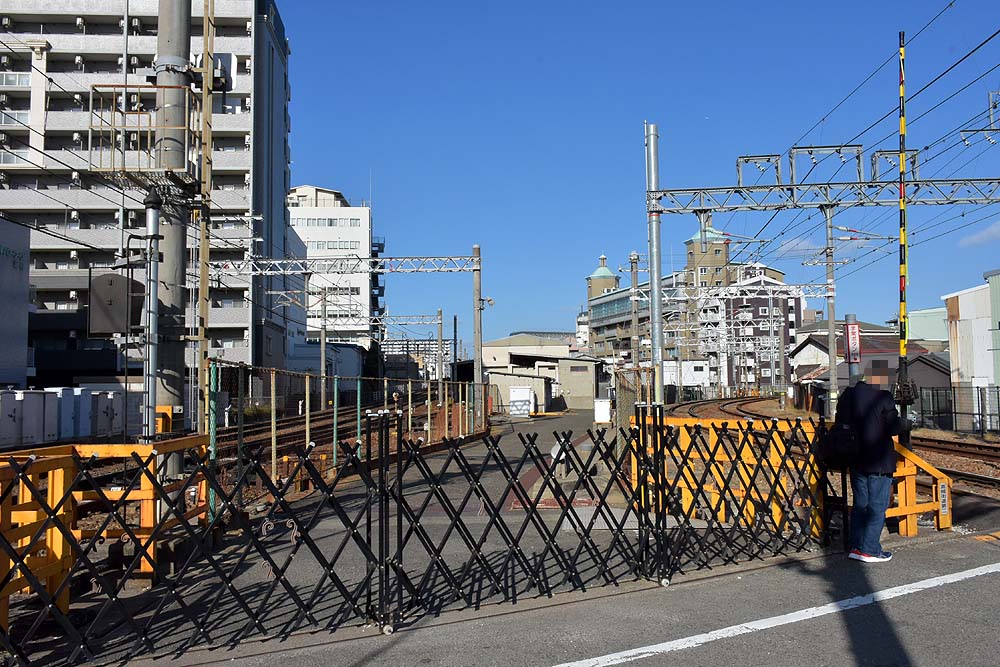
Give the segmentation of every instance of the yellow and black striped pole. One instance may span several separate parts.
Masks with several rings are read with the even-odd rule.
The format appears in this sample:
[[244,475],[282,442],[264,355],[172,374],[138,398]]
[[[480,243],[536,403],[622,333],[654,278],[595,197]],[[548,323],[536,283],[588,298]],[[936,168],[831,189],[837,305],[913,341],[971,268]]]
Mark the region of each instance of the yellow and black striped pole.
[[[908,378],[907,355],[908,319],[906,295],[908,278],[908,251],[906,197],[906,166],[907,162],[906,149],[905,86],[905,32],[899,31],[899,198],[898,202],[899,216],[899,356],[897,382],[894,394],[899,405],[901,417],[906,417],[907,407],[913,400]],[[909,432],[904,432],[900,437],[902,444],[909,446]]]

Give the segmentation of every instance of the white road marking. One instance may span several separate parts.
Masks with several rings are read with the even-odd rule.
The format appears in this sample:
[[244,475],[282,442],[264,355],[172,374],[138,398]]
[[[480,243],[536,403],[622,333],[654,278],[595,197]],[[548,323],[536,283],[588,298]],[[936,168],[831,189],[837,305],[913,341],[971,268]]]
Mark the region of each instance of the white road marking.
[[744,623],[697,635],[602,656],[561,664],[555,667],[607,667],[645,658],[695,647],[712,642],[841,612],[984,575],[1000,573],[1000,562],[990,565],[932,578],[834,602],[825,605],[808,608],[786,614]]

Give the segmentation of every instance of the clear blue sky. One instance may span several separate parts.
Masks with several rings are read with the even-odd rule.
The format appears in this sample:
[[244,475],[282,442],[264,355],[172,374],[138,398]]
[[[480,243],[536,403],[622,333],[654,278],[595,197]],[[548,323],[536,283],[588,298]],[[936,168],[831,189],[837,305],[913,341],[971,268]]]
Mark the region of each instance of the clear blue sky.
[[[947,4],[942,0],[820,3],[786,2],[673,3],[659,2],[343,2],[284,0],[279,3],[291,44],[293,184],[308,183],[342,190],[354,201],[367,197],[373,179],[375,234],[387,236],[386,255],[469,254],[473,243],[483,246],[484,293],[497,301],[483,316],[487,340],[521,329],[573,329],[575,315],[585,300],[585,279],[603,252],[613,268],[626,263],[629,250],[646,251],[643,120],[660,124],[662,188],[734,185],[737,155],[782,152],[896,50],[900,28],[913,35]],[[908,146],[920,148],[943,137],[927,154],[921,176],[1000,176],[1000,152],[980,136],[937,156],[960,139],[948,132],[987,109],[987,91],[1000,89],[1000,68],[919,121],[915,118],[1000,62],[1000,36],[908,104]],[[983,217],[987,219],[912,249],[910,308],[941,306],[940,295],[982,283],[983,271],[1000,267],[1000,208],[958,207],[910,207],[913,243]],[[916,91],[1000,27],[995,0],[959,0],[907,48],[908,93]],[[467,275],[390,275],[386,297],[392,313],[458,313],[461,338],[471,340],[471,277]],[[897,67],[894,60],[800,143],[843,144],[897,104]],[[897,312],[895,257],[847,275],[865,262],[844,266],[838,285],[838,315],[849,311],[879,323]],[[780,213],[761,236],[769,239],[791,225],[764,257],[799,283],[822,277],[823,267],[802,267],[803,251],[823,244],[819,216]],[[682,241],[697,229],[694,216],[666,216],[663,223],[665,271],[683,263]],[[846,211],[837,219],[846,226],[871,225],[882,234],[895,234],[898,216],[893,208]],[[715,226],[753,236],[767,220],[768,214],[744,213],[715,219]],[[897,148],[895,114],[858,140],[868,147],[889,134],[881,148]],[[810,178],[826,182],[840,164],[828,159]],[[869,250],[845,246],[840,256],[853,257]]]

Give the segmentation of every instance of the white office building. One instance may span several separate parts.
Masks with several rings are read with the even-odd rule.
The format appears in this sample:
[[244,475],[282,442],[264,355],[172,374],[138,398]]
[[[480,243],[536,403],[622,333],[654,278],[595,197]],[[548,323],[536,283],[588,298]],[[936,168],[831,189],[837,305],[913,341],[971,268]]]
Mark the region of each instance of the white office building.
[[[309,258],[352,257],[377,257],[384,249],[384,238],[372,236],[371,208],[367,206],[352,206],[341,192],[305,185],[292,188],[288,197],[290,224],[303,241]],[[318,339],[323,320],[325,302],[328,341],[356,344],[370,350],[372,339],[378,335],[377,328],[371,325],[371,316],[383,314],[380,299],[385,294],[380,274],[367,271],[351,274],[333,274],[315,273],[310,277],[308,311],[308,339]]]
[[[69,375],[94,375],[121,372],[122,361],[111,341],[87,339],[88,270],[105,272],[128,242],[128,233],[143,233],[143,190],[120,190],[95,177],[93,155],[110,153],[99,149],[92,127],[94,84],[146,85],[157,49],[158,0],[6,0],[0,6],[0,137],[0,199],[0,211],[11,218],[56,232],[65,238],[32,232],[30,275],[39,311],[32,316],[32,335],[41,343],[37,360],[38,384],[71,382]],[[238,260],[248,253],[283,258],[293,250],[285,200],[289,185],[288,44],[274,0],[220,0],[215,3],[215,66],[225,80],[224,90],[215,89],[213,114],[211,260]],[[208,330],[212,357],[282,368],[289,334],[289,313],[276,296],[292,283],[282,276],[231,275],[213,282]],[[202,53],[202,1],[193,0],[191,53]],[[153,94],[136,89],[124,103],[132,109],[156,108]],[[188,295],[196,294],[197,266],[189,261]],[[143,142],[129,133],[128,153]],[[197,245],[196,225],[191,225],[189,248]],[[188,306],[188,323],[195,326],[194,310]],[[194,347],[188,350],[188,363],[194,365]]]

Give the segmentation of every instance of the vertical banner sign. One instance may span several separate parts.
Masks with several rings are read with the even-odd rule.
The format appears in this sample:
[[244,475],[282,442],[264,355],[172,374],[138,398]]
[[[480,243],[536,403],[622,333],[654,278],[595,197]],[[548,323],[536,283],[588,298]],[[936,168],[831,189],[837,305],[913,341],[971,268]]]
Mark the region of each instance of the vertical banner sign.
[[859,364],[861,359],[860,326],[856,323],[846,323],[845,328],[846,352],[846,362],[850,364]]

